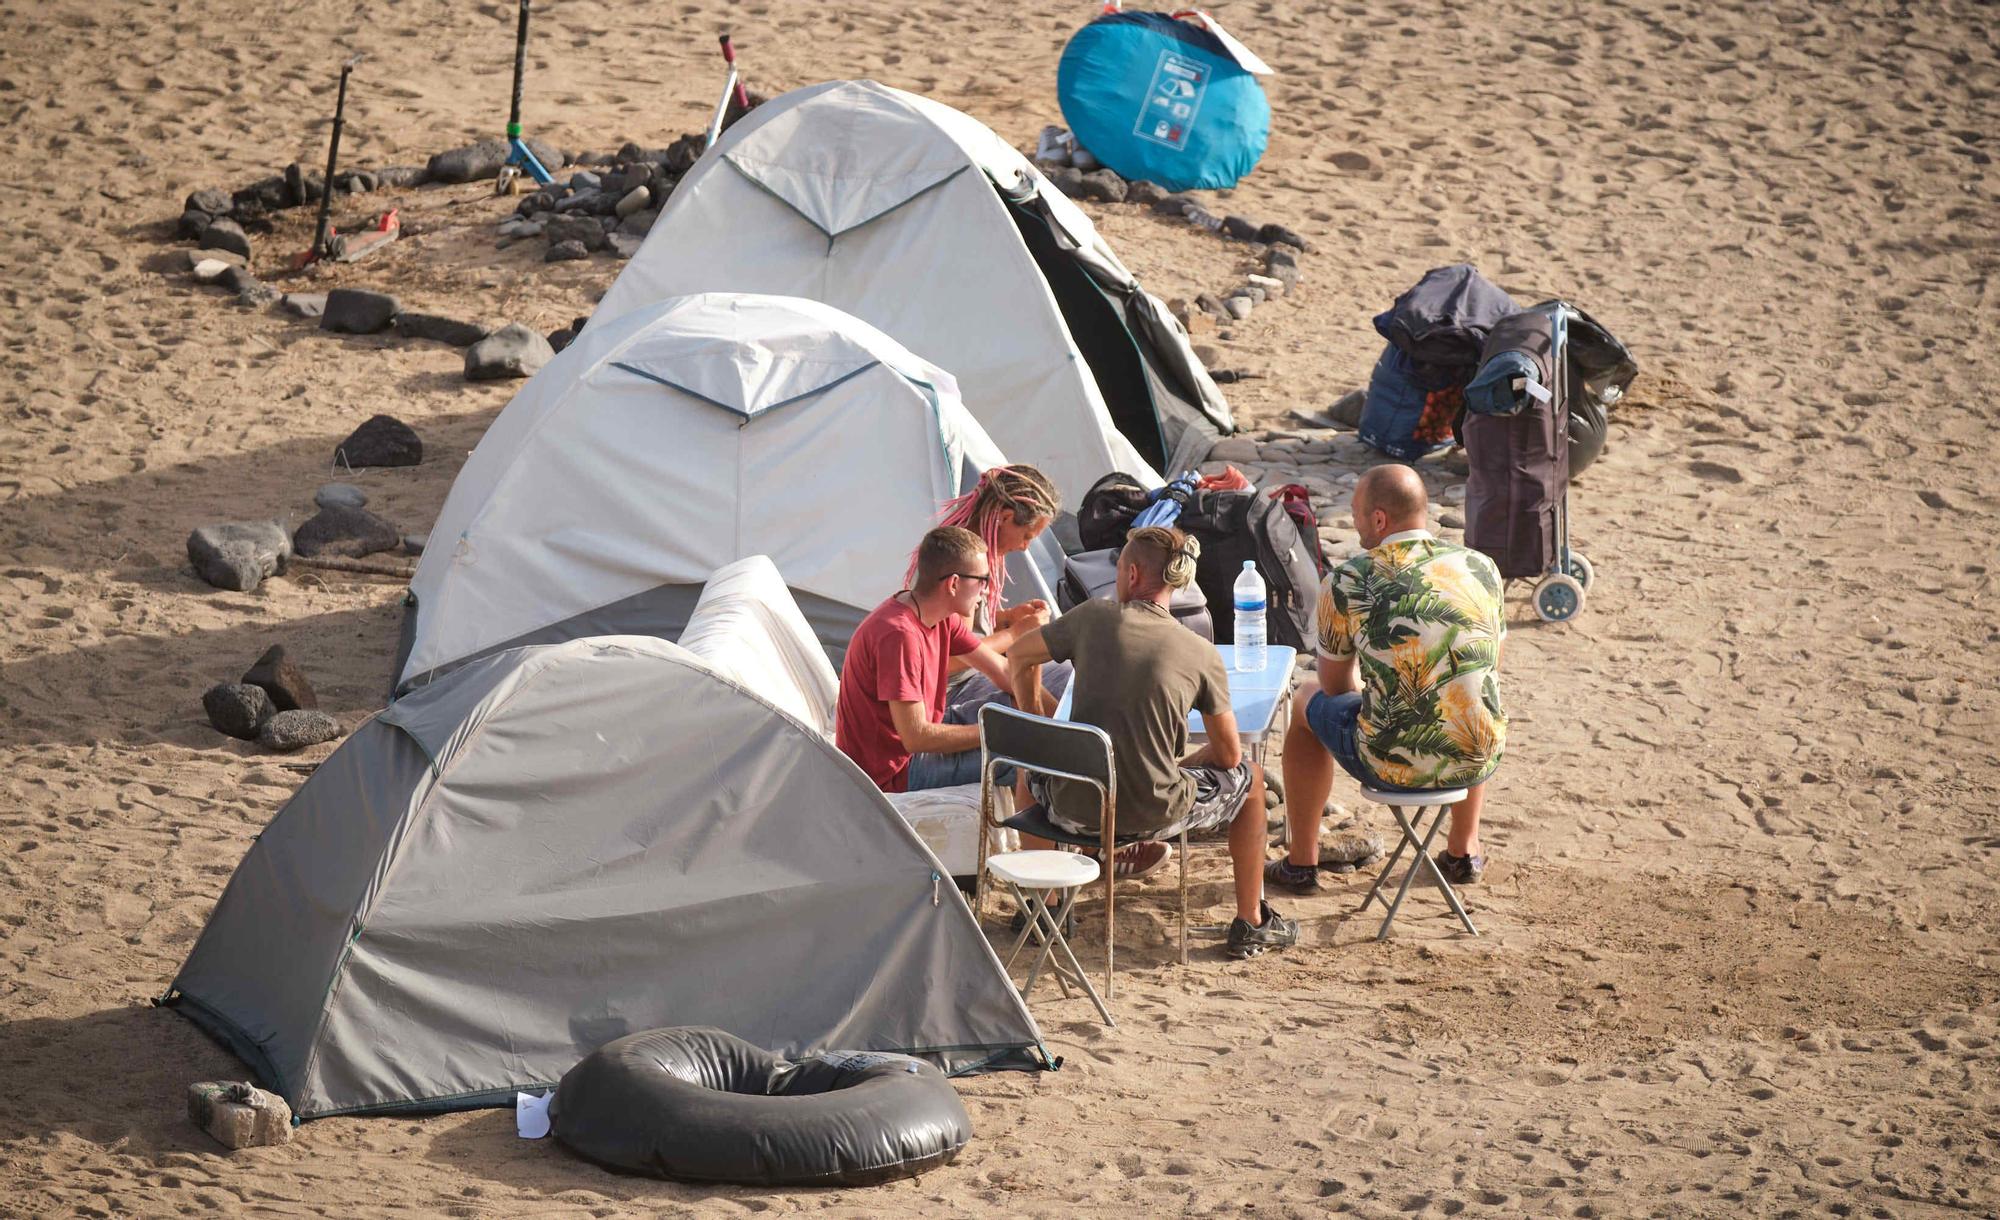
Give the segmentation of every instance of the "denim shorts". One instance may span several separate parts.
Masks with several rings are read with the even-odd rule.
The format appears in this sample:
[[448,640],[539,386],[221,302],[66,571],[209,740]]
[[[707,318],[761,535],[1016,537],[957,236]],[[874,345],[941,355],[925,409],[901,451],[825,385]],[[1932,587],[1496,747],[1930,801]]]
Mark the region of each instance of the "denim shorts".
[[1374,774],[1359,751],[1358,722],[1363,696],[1358,691],[1334,696],[1320,691],[1313,696],[1306,707],[1306,722],[1314,735],[1349,774],[1365,786],[1380,791],[1422,791],[1426,790],[1387,783]]

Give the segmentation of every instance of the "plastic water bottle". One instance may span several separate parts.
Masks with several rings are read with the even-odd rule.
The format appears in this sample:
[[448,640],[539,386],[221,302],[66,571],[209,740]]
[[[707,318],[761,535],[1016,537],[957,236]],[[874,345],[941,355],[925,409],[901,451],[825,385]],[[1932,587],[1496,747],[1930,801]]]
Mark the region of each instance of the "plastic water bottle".
[[1234,647],[1235,669],[1246,672],[1262,671],[1266,665],[1266,619],[1267,593],[1265,583],[1257,571],[1254,562],[1246,560],[1233,586],[1234,620]]

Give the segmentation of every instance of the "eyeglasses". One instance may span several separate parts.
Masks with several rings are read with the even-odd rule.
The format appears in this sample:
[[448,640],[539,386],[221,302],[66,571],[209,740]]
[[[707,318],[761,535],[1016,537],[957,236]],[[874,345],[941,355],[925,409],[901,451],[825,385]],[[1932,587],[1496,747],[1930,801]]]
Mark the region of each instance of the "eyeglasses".
[[959,579],[979,582],[985,586],[990,586],[994,578],[990,573],[982,575],[963,573],[954,573]]

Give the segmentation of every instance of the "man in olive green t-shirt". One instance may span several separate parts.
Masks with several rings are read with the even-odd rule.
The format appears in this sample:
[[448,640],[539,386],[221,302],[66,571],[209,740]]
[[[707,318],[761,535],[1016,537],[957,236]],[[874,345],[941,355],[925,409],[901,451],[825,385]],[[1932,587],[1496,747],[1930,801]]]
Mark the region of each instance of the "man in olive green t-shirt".
[[[1228,675],[1214,646],[1177,622],[1169,610],[1171,594],[1193,581],[1198,545],[1179,530],[1151,527],[1133,531],[1118,559],[1117,601],[1091,600],[1015,642],[1007,655],[1020,708],[1047,715],[1038,667],[1047,660],[1072,661],[1072,720],[1101,727],[1111,739],[1115,763],[1117,832],[1163,839],[1229,824],[1237,915],[1227,934],[1229,955],[1241,959],[1297,942],[1297,924],[1274,911],[1262,897],[1266,831],[1261,767],[1245,759],[1229,699]],[[1099,832],[1099,797],[1089,785],[1030,779],[1031,789],[1057,825],[1078,835]],[[1190,710],[1200,711],[1209,744],[1190,754],[1187,721]]]

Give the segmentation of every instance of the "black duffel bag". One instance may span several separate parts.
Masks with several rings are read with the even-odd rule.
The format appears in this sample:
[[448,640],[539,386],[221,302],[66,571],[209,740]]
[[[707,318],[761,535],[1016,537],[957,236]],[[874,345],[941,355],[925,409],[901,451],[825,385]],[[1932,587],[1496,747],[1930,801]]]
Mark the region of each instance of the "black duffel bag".
[[1083,550],[1088,551],[1122,547],[1134,520],[1153,502],[1153,492],[1128,473],[1113,472],[1098,479],[1086,492],[1077,510],[1077,522]]

